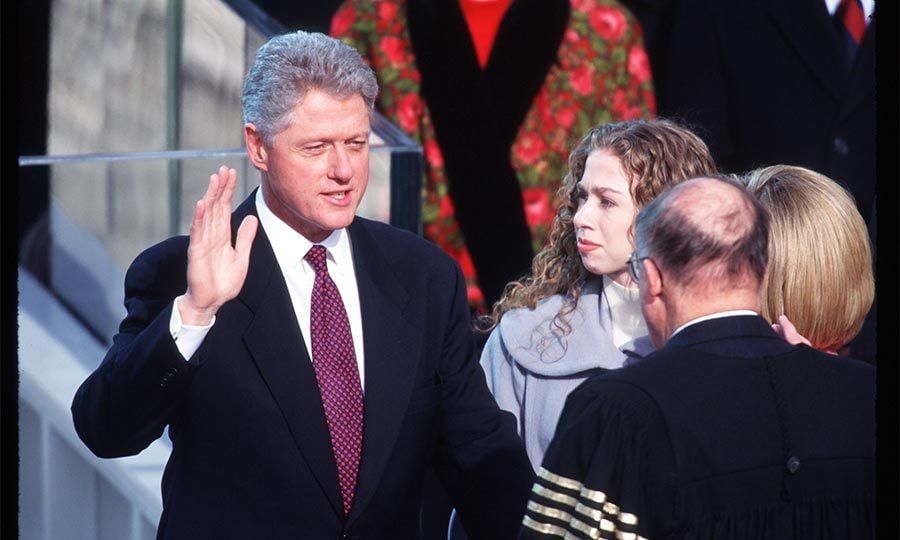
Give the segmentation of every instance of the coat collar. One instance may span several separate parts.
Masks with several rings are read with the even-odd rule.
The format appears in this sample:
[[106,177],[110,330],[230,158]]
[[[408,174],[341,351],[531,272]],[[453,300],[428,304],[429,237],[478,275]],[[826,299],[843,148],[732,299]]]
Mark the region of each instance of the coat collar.
[[[314,370],[302,337],[286,284],[265,231],[260,227],[252,244],[247,278],[237,299],[254,314],[243,335],[243,340],[284,417],[295,443],[336,514],[341,516],[343,512],[339,492],[337,471],[330,442],[330,438]],[[251,194],[232,215],[232,230],[235,234],[241,220],[248,215],[256,216],[255,197]]]
[[598,368],[614,369],[632,361],[628,359],[649,354],[653,349],[649,339],[641,338],[635,342],[635,351],[622,352],[613,344],[611,336],[611,324],[601,279],[593,279],[584,284],[575,309],[566,317],[566,323],[572,330],[565,334],[554,322],[555,315],[564,307],[565,299],[560,295],[554,295],[540,301],[534,310],[521,308],[505,313],[499,325],[507,349],[520,367],[529,371],[546,376],[565,376]]
[[774,342],[771,344],[778,348],[782,348],[786,351],[794,347],[785,341],[773,330],[767,321],[758,315],[740,315],[706,320],[686,327],[668,340],[665,347],[676,347],[691,348],[711,343],[752,338],[758,338]]
[[408,309],[411,298],[395,268],[396,264],[386,254],[380,244],[382,240],[375,230],[375,224],[358,216],[348,228],[353,248],[354,265],[359,292],[362,319],[365,356],[364,430],[362,457],[357,490],[349,519],[350,524],[359,517],[376,492],[405,417],[417,367],[423,332],[420,321],[413,321]]

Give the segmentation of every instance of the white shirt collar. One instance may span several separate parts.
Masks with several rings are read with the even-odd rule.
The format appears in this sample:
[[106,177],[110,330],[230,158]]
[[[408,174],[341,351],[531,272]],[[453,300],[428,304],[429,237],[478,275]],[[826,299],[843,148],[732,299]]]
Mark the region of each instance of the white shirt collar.
[[718,312],[696,318],[689,321],[680,326],[672,332],[668,339],[670,339],[687,327],[704,321],[720,318],[745,315],[758,316],[757,312],[750,310],[731,310],[729,311]]
[[[283,221],[270,210],[264,200],[261,187],[257,190],[255,201],[259,221],[269,240],[276,258],[284,275],[295,268],[314,244]],[[328,237],[318,244],[326,248],[329,258],[335,264],[329,267],[329,272],[336,270],[343,273],[348,267],[352,267],[352,255],[349,235],[344,227],[333,231]]]
[[[874,11],[874,6],[875,0],[861,0],[862,7],[864,12],[866,22],[867,26],[871,20],[870,18]],[[841,0],[824,0],[829,13],[833,16],[836,12]]]

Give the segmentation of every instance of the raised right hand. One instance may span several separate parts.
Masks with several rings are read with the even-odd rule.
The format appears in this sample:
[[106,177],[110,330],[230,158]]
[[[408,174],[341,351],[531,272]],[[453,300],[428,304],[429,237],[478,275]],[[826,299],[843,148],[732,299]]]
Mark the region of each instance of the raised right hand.
[[190,242],[188,250],[187,279],[187,291],[177,304],[184,325],[206,325],[224,303],[234,298],[240,291],[247,274],[250,249],[258,227],[258,219],[254,216],[246,216],[239,227],[234,248],[231,242],[231,206],[237,175],[235,170],[221,166],[218,172],[210,176],[210,180],[206,195],[197,203],[190,229]]

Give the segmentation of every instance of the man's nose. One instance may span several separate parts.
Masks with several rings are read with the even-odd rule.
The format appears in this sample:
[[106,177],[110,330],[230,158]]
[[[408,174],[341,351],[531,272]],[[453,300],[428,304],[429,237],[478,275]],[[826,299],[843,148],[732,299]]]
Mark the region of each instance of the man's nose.
[[332,154],[330,166],[329,177],[339,181],[349,181],[352,177],[354,173],[348,151],[340,145],[336,145]]

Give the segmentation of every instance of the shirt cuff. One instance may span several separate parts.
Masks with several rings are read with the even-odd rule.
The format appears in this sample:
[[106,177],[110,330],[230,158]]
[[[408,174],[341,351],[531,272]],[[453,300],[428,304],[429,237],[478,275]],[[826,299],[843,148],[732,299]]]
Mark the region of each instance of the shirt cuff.
[[215,315],[212,319],[209,324],[203,326],[187,325],[183,324],[178,307],[178,303],[183,295],[176,298],[173,303],[172,313],[170,318],[169,327],[170,333],[180,353],[185,360],[190,359],[199,347],[209,331],[215,323]]

